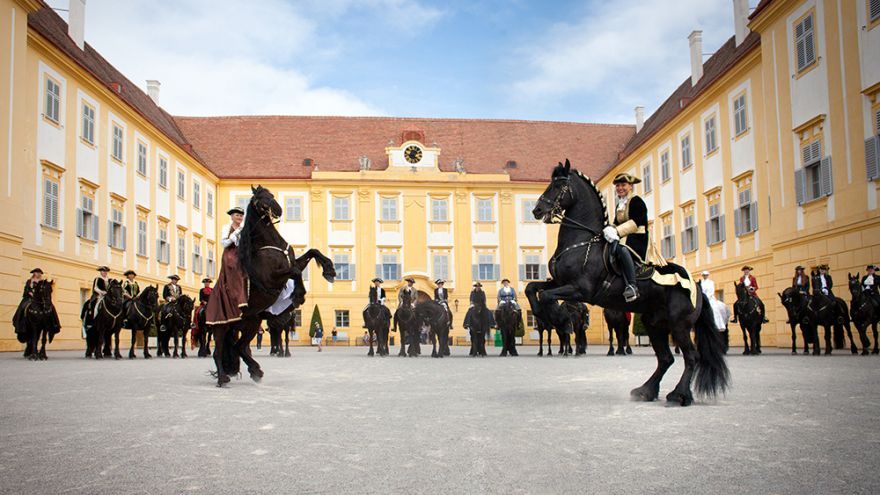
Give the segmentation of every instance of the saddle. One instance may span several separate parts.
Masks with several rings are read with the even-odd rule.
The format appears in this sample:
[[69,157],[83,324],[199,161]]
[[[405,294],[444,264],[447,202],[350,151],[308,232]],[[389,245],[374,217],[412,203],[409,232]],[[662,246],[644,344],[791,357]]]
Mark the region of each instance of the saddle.
[[[696,299],[699,292],[690,274],[684,267],[670,263],[663,265],[656,265],[643,259],[628,246],[623,245],[632,257],[634,262],[637,282],[650,281],[662,286],[679,286],[688,291],[692,305],[696,306]],[[603,285],[609,287],[613,279],[617,277],[623,277],[617,258],[611,248],[614,244],[605,243],[602,258],[608,275]]]
[[[652,263],[644,261],[639,255],[626,245],[622,245],[632,257],[635,265],[636,279],[638,281],[650,280],[654,274],[658,267]],[[611,248],[614,244],[605,244],[603,251],[603,259],[606,271],[616,276],[621,277],[623,276],[617,257]]]

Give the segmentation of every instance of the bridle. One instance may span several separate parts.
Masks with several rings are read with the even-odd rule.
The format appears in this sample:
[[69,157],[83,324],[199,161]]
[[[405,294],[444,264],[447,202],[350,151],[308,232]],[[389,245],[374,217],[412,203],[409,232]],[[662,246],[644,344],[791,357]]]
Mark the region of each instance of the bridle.
[[580,222],[567,217],[561,203],[567,194],[573,202],[576,198],[571,183],[571,175],[554,177],[551,182],[555,183],[562,182],[558,192],[552,201],[546,198],[543,194],[538,198],[538,202],[549,205],[549,211],[546,216],[549,220],[545,223],[556,223],[573,229],[585,231],[593,235],[589,240],[576,243],[566,247],[563,250],[551,257],[548,264],[554,266],[558,259],[570,251],[582,247],[586,246],[587,248],[584,260],[584,267],[586,264],[593,244],[600,241],[602,237],[601,233],[590,227]]
[[272,212],[271,205],[265,203],[268,203],[262,200],[258,201],[251,200],[255,209],[260,215],[260,219],[265,220],[272,225],[276,224],[280,222],[280,216],[275,216]]

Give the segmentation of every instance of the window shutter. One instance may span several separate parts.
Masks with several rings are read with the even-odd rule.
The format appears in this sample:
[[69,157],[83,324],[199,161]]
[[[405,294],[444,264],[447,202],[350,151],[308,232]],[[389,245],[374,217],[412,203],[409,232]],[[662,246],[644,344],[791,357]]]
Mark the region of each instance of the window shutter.
[[156,253],[157,261],[162,261],[162,250],[161,241],[158,239],[156,239]]
[[828,156],[823,158],[820,165],[820,173],[821,191],[823,196],[830,196],[833,192],[832,157]]
[[722,214],[719,219],[720,237],[719,242],[724,242],[726,239],[725,217],[725,216],[726,215]]
[[670,237],[671,249],[671,253],[670,257],[675,257],[676,249],[676,240],[673,234]]
[[526,279],[526,274],[525,265],[521,264],[518,265],[519,280],[521,281]]
[[493,280],[498,280],[501,278],[500,271],[500,264],[495,264],[493,268],[494,276]]
[[117,247],[114,244],[113,227],[113,223],[109,218],[108,220],[108,245],[112,247]]
[[81,237],[83,236],[83,216],[81,208],[77,208],[75,213],[76,219],[76,236]]
[[473,263],[472,268],[472,280],[475,281],[479,280],[479,265]]
[[735,235],[738,237],[742,235],[742,212],[741,208],[734,209]]
[[805,169],[800,169],[795,171],[795,179],[794,181],[796,197],[796,201],[798,205],[803,205],[805,201]]
[[122,233],[122,239],[121,246],[122,250],[126,250],[127,232],[125,225],[121,227]]
[[682,251],[683,253],[688,252],[689,247],[686,238],[686,230],[684,230],[680,232],[681,243],[682,245]]
[[349,264],[349,278],[350,280],[354,280],[356,279],[356,275],[355,264]]
[[705,223],[706,231],[706,244],[709,245],[713,244],[712,233],[711,225],[709,220],[708,219]]
[[378,278],[382,278],[382,265],[378,263],[375,266],[375,277]]
[[815,59],[814,46],[814,32],[811,28],[804,38],[805,50],[805,64],[808,65],[812,63]]
[[93,227],[92,236],[92,240],[97,241],[99,238],[99,219],[98,215],[93,215],[92,218],[93,222],[92,229]]
[[696,251],[698,247],[698,240],[699,236],[698,231],[698,226],[695,225],[693,228],[692,249],[694,251]]
[[400,280],[402,277],[402,264],[400,263],[398,263],[394,266],[396,266],[396,280]]
[[547,265],[543,264],[539,265],[539,274],[540,280],[546,280],[547,276],[548,268],[547,270]]
[[880,160],[880,149],[880,137],[876,136],[872,136],[865,141],[866,171],[867,169],[867,180],[871,181],[876,179],[880,174],[878,171],[878,160]]

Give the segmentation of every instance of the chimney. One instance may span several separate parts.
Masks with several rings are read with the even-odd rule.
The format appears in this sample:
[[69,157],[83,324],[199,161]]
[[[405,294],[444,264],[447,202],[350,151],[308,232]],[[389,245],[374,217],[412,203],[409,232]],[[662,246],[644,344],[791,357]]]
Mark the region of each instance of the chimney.
[[733,0],[735,28],[735,45],[738,46],[743,42],[749,33],[749,28],[747,28],[749,11],[748,0]]
[[695,86],[702,76],[703,74],[702,45],[702,31],[695,30],[688,37],[690,48],[690,55],[692,74],[691,78],[692,86]]
[[642,128],[644,124],[644,106],[636,106],[634,110],[635,110],[636,132],[638,133]]
[[154,103],[158,106],[159,102],[160,89],[161,83],[157,80],[146,80],[147,88],[147,93]]
[[71,39],[73,40],[80,50],[84,50],[84,34],[85,8],[86,0],[69,0],[68,33]]

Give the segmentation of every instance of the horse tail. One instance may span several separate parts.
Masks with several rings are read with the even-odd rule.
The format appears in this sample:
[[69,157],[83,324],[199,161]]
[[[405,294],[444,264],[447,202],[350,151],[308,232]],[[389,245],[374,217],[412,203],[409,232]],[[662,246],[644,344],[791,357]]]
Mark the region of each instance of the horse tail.
[[698,394],[709,397],[716,397],[719,392],[723,394],[730,386],[730,375],[723,352],[723,345],[714,321],[710,302],[705,294],[699,292],[702,299],[701,310],[695,325],[695,337],[698,354],[696,369],[695,387]]

